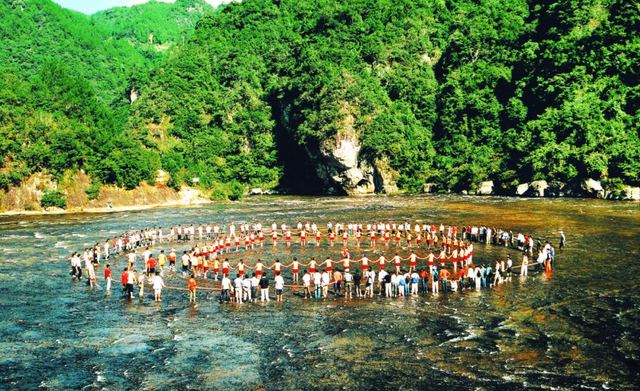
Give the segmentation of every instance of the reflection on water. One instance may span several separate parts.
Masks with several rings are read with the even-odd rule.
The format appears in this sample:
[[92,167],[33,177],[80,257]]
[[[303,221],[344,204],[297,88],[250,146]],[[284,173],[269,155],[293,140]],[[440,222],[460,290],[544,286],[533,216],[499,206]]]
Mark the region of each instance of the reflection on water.
[[[637,389],[640,322],[638,246],[640,219],[638,203],[614,203],[595,200],[486,198],[454,196],[391,196],[387,197],[337,198],[268,197],[251,199],[246,203],[107,214],[4,218],[0,222],[0,383],[7,389],[250,389],[295,390],[318,389],[427,389],[445,387],[461,389]],[[69,277],[68,255],[128,229],[179,224],[261,220],[262,224],[311,220],[323,227],[327,221],[423,221],[450,224],[487,224],[556,241],[559,228],[567,232],[569,247],[559,253],[553,276],[538,275],[480,292],[401,298],[345,301],[337,297],[311,302],[286,291],[284,304],[219,305],[216,291],[200,291],[198,306],[190,306],[185,291],[165,290],[162,303],[154,303],[152,297],[127,301],[121,298],[117,282],[109,295],[103,289],[93,290]],[[285,248],[281,246],[231,255],[232,260],[263,258],[270,264],[277,256],[286,263],[295,256],[302,260],[337,255],[339,248]],[[477,246],[475,257],[488,262],[505,255],[504,248]],[[181,275],[167,275],[167,284],[186,287]],[[126,261],[112,260],[114,274]],[[356,258],[362,252],[350,249]]]

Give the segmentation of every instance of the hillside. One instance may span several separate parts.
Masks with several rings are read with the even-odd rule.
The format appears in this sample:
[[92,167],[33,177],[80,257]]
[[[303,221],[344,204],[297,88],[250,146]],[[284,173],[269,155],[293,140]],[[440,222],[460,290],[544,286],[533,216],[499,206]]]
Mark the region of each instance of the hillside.
[[[124,132],[123,126],[128,116],[130,91],[148,78],[154,65],[162,59],[143,55],[145,49],[137,49],[125,40],[112,37],[112,32],[88,16],[65,9],[48,0],[18,0],[0,4],[0,28],[5,39],[0,51],[0,209],[33,206],[31,200],[7,201],[7,193],[27,182],[33,174],[42,172],[53,175],[53,182],[47,182],[46,188],[38,189],[38,193],[54,192],[58,184],[63,187],[73,181],[74,171],[83,170],[90,174],[94,183],[89,191],[96,196],[101,183],[132,189],[145,180],[153,183],[157,170],[160,166],[157,152],[148,150],[141,141]],[[145,5],[145,12],[152,13],[155,7],[161,8],[160,14],[171,14],[171,10],[199,3],[182,1],[179,5],[159,3]],[[164,31],[173,31],[176,20],[169,19],[156,25]],[[166,33],[175,41],[179,38]]]
[[424,182],[435,182],[440,189],[473,190],[481,181],[494,180],[496,192],[512,193],[518,184],[541,179],[572,184],[590,176],[613,188],[623,183],[638,184],[640,169],[638,58],[640,38],[636,33],[640,17],[638,9],[624,1],[562,0],[550,6],[533,1],[408,1],[245,0],[201,20],[193,38],[169,58],[136,105],[132,126],[163,153],[163,167],[173,174],[185,170],[210,182],[236,179],[246,184],[274,181],[297,192],[367,193],[372,191],[419,190]]
[[[170,174],[162,180],[175,190],[199,177],[198,186],[216,199],[235,198],[249,187],[276,188],[295,193],[362,194],[377,192],[420,191],[427,182],[440,191],[476,191],[484,180],[494,182],[488,192],[513,194],[541,179],[553,184],[555,194],[582,194],[581,186],[587,177],[603,185],[607,193],[617,193],[626,185],[640,186],[640,9],[622,0],[564,0],[551,4],[533,1],[337,0],[243,0],[209,13],[203,1],[179,0],[175,4],[153,3],[104,11],[92,17],[65,10],[47,0],[17,0],[0,5],[0,27],[7,43],[0,48],[0,88],[0,192],[8,192],[38,171],[52,174],[59,183],[70,182],[74,172],[85,171],[95,183],[88,190],[94,197],[102,183],[132,189],[144,182],[154,183],[159,168]],[[133,91],[138,98],[130,105]]]
[[154,57],[156,52],[165,53],[174,44],[178,43],[183,44],[195,28],[196,23],[207,13],[211,13],[216,10],[203,0],[178,0],[174,3],[167,3],[154,1],[129,7],[116,7],[91,15],[91,19],[97,24],[105,28],[114,39],[128,42],[143,52],[145,56]]
[[99,26],[89,17],[83,14],[65,9],[49,0],[16,0],[1,2],[0,7],[0,33],[4,38],[0,50],[0,64],[27,79],[38,75],[44,65],[53,61],[67,65],[74,76],[86,80],[104,104],[113,105],[126,100],[125,90],[128,76],[132,69],[138,68],[147,71],[152,63],[125,41],[113,39],[107,31]]

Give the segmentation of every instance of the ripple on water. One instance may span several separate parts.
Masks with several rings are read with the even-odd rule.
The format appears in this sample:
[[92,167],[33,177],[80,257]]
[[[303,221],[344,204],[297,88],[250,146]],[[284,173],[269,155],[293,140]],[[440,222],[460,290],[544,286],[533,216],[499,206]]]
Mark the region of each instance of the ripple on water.
[[[108,389],[339,389],[371,389],[371,385],[385,384],[394,389],[470,388],[489,389],[590,388],[634,389],[640,371],[635,371],[640,343],[639,289],[621,277],[639,274],[639,267],[629,254],[637,253],[638,213],[627,213],[632,207],[618,204],[584,202],[443,196],[352,198],[301,198],[289,203],[275,202],[154,210],[96,218],[89,216],[35,219],[27,224],[0,222],[0,239],[6,260],[0,262],[0,307],[4,316],[0,324],[0,379],[14,388],[35,389],[40,385],[55,389],[103,388]],[[215,292],[200,295],[198,307],[189,307],[184,291],[165,291],[162,305],[156,305],[148,295],[142,302],[121,300],[117,280],[110,296],[102,290],[92,290],[68,277],[68,251],[75,251],[127,229],[190,222],[271,220],[275,215],[292,225],[299,219],[315,221],[323,228],[327,221],[398,219],[412,218],[428,221],[489,222],[505,228],[525,229],[538,237],[555,237],[559,223],[564,227],[572,246],[562,252],[552,278],[537,276],[481,292],[467,291],[457,294],[391,300],[383,299],[344,301],[339,298],[307,302],[288,294],[283,304],[249,305],[218,305]],[[295,246],[289,250],[269,248],[229,257],[283,259],[333,256],[328,247],[300,249]],[[504,256],[504,249],[478,245],[478,260]],[[168,274],[165,282],[184,287],[184,278]],[[124,258],[118,258],[112,271],[122,268]],[[47,245],[58,249],[50,261]],[[602,274],[603,261],[613,272]],[[588,251],[594,245],[603,251]],[[46,238],[36,240],[37,231]]]

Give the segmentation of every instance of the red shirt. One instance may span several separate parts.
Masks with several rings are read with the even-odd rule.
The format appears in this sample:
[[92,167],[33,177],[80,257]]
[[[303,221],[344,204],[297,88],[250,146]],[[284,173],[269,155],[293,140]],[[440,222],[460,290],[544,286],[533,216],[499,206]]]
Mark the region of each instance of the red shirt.
[[188,281],[188,289],[191,290],[195,290],[196,286],[196,280],[192,278],[191,277]]
[[111,277],[111,273],[110,269],[106,268],[107,269],[104,269],[105,280],[106,279]]
[[149,258],[148,263],[148,265],[150,269],[154,269],[156,265],[156,260],[153,258]]
[[125,271],[121,274],[122,282],[123,284],[127,284],[128,278],[128,273],[129,272]]

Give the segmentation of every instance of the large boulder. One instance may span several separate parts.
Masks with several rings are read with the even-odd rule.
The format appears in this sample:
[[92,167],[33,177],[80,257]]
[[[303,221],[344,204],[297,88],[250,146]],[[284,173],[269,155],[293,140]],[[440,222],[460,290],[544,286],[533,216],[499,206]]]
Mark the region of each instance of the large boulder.
[[519,184],[516,188],[515,193],[516,195],[521,196],[525,195],[528,191],[530,187],[528,183],[522,183],[524,184]]
[[398,172],[392,168],[389,164],[388,158],[384,157],[382,158],[378,158],[374,160],[374,179],[375,191],[390,194],[398,191],[398,188],[396,184],[396,181],[398,177]]
[[628,200],[633,200],[637,201],[640,200],[640,187],[637,187],[625,186],[622,191],[621,194],[623,199]]
[[549,187],[547,181],[543,180],[538,180],[530,183],[530,194],[531,196],[544,197],[546,189]]
[[588,178],[581,181],[580,188],[587,194],[585,195],[601,198],[605,198],[605,191],[600,182],[595,180],[591,178]]
[[493,193],[494,186],[494,182],[492,181],[482,181],[476,191],[477,196],[478,195],[489,195]]
[[563,197],[567,195],[570,195],[571,191],[570,187],[566,183],[559,181],[554,181],[549,182],[547,192],[547,196],[552,197]]
[[426,193],[433,193],[437,191],[437,184],[433,183],[425,183],[423,186],[423,192]]

